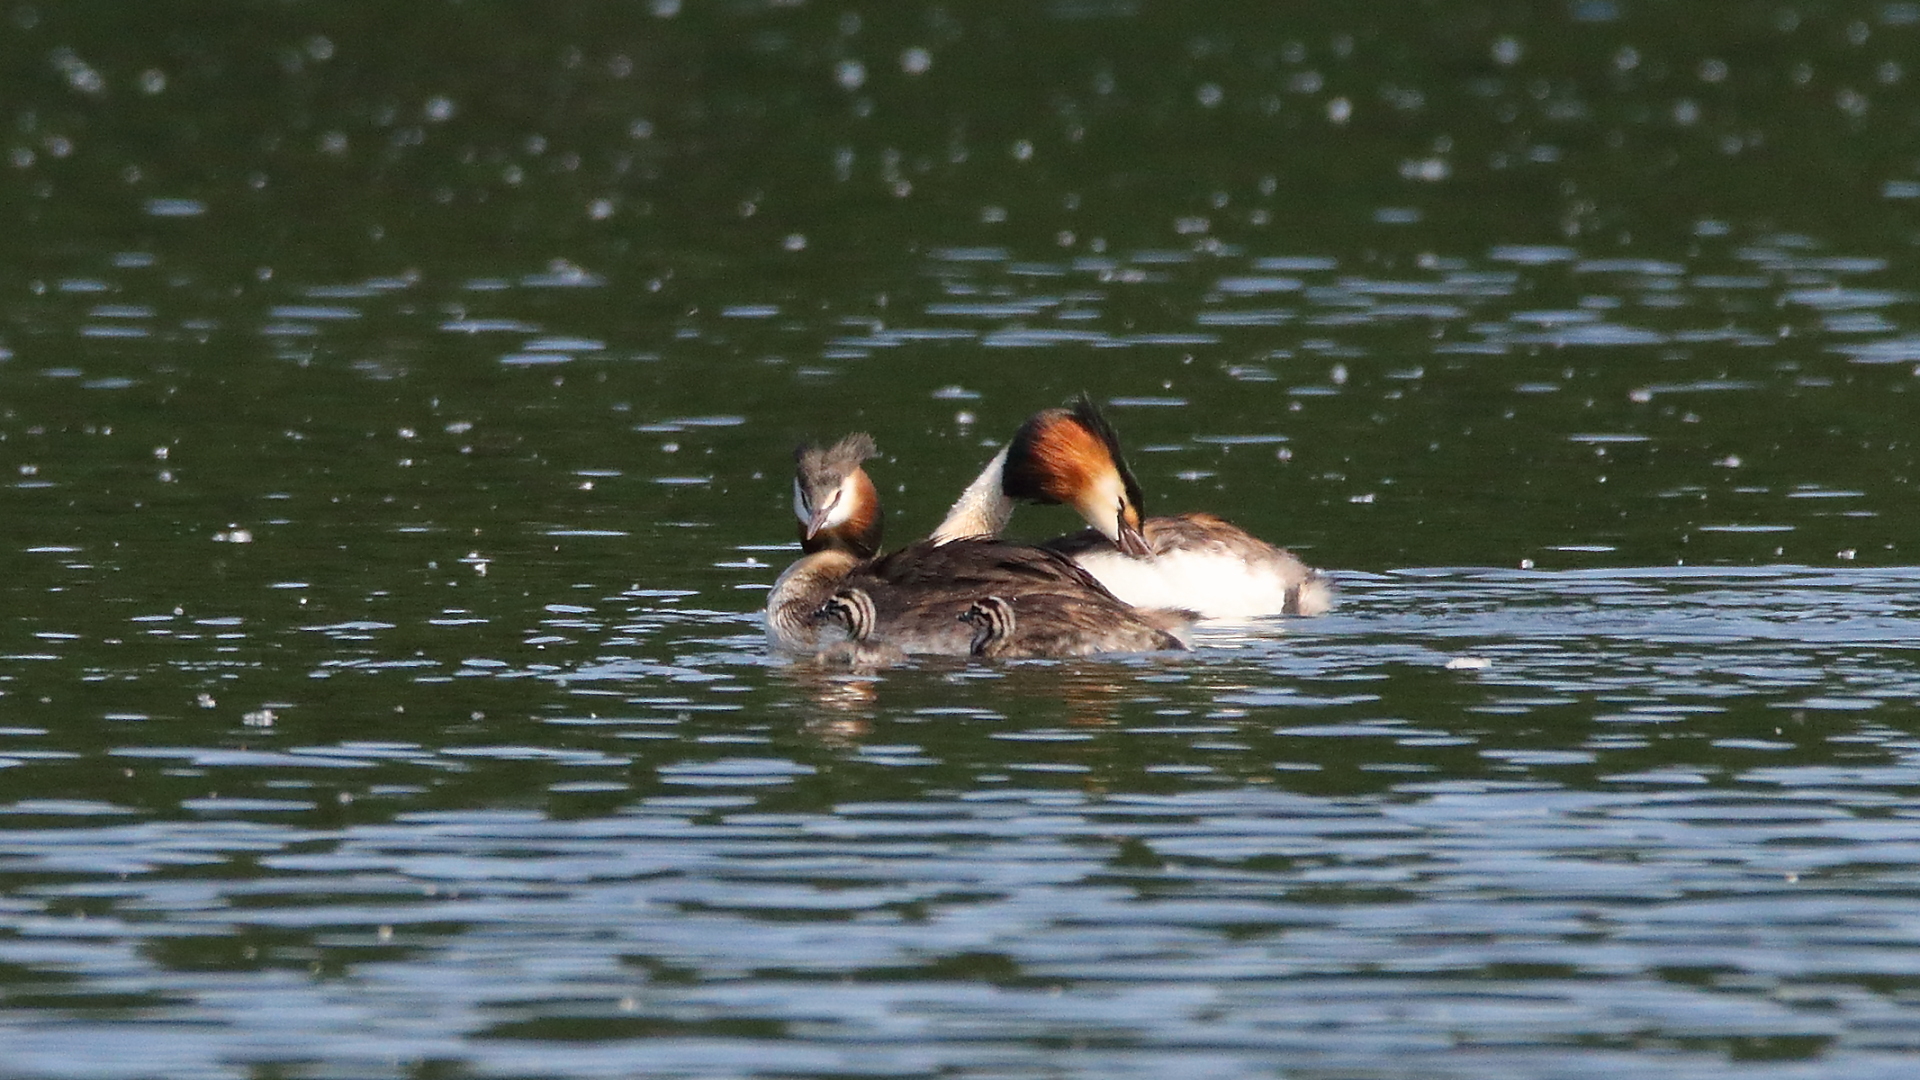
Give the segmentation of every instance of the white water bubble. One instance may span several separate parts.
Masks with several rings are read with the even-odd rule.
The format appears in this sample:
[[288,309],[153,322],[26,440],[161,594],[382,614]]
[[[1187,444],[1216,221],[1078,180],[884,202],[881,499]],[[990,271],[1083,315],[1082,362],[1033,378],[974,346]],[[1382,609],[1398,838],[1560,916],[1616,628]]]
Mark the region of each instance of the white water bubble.
[[99,72],[88,64],[71,48],[62,47],[54,50],[51,56],[52,65],[63,75],[74,90],[90,96],[102,96],[106,89],[106,82]]
[[145,208],[147,214],[154,217],[173,218],[196,217],[207,213],[207,206],[199,200],[187,198],[155,198],[147,200]]

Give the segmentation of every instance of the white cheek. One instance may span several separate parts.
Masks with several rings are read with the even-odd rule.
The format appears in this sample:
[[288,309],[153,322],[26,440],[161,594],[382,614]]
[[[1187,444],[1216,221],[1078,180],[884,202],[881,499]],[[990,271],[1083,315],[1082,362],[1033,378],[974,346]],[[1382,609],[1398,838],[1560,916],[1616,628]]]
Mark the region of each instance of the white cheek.
[[850,477],[842,483],[831,503],[825,524],[825,528],[835,528],[846,523],[850,518],[859,497],[853,478]]
[[1111,540],[1118,540],[1118,515],[1120,507],[1124,504],[1124,489],[1117,479],[1108,478],[1099,481],[1078,508],[1083,519]]
[[796,516],[802,524],[811,520],[811,513],[808,507],[803,489],[797,478],[793,484],[793,508]]

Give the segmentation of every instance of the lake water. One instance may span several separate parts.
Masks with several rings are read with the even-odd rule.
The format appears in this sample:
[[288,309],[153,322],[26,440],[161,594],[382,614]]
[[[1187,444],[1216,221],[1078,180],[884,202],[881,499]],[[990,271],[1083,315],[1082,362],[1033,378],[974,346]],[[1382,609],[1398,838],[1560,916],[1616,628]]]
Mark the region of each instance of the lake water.
[[[1920,432],[1919,4],[1222,5],[651,4],[283,6],[220,16],[186,5],[0,5],[0,926],[0,1074],[24,1077],[1293,1077],[1909,1077],[1920,1057]],[[1203,627],[1194,652],[1082,662],[925,663],[859,676],[768,655],[758,607],[796,550],[788,493],[793,444],[872,432],[892,543],[918,538],[1023,417],[1084,388],[1108,407],[1155,510],[1219,512],[1332,572],[1341,602],[1329,616]],[[1044,538],[1073,524],[1059,508],[1022,509],[1012,531]]]

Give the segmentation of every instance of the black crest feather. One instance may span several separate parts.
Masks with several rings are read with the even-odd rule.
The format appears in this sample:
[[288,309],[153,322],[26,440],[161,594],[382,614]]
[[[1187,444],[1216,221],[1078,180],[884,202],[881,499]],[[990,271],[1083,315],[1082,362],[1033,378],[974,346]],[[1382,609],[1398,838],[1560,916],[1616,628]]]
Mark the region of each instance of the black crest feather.
[[1117,434],[1087,393],[1083,390],[1067,404],[1074,418],[1096,433],[1110,453],[1121,478],[1129,500],[1142,517],[1146,515],[1143,493],[1124,455]]

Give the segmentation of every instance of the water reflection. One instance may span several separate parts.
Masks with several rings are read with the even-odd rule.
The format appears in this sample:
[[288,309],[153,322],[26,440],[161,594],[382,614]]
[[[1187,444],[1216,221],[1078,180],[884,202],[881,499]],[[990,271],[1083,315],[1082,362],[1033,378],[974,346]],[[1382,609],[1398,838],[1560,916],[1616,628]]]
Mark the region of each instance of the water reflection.
[[[352,20],[308,10],[151,33],[98,6],[13,4],[4,19],[0,366],[0,1073],[28,1076],[422,1075],[1482,1075],[1901,1076],[1912,1071],[1915,739],[1914,394],[1911,4],[1420,6],[1303,5],[1284,21],[1173,6],[686,5],[665,1],[515,14],[396,5]],[[787,545],[787,448],[859,425],[881,441],[894,538],[921,536],[1019,419],[1084,387],[1112,409],[1156,513],[1205,508],[1344,574],[1334,615],[1204,631],[1193,654],[1115,661],[828,670],[766,656],[757,613]],[[1026,508],[1016,533],[1057,534],[1065,511]]]
[[[182,1070],[235,1054],[277,1056],[324,1034],[334,1061],[454,1054],[482,1069],[521,1070],[537,1048],[550,1072],[585,1075],[663,1045],[694,1067],[789,1070],[797,1054],[838,1070],[895,1064],[889,1032],[913,1031],[914,1059],[966,1067],[1046,1040],[1082,1040],[1090,1068],[1172,1067],[1174,1058],[1124,1047],[1208,1045],[1237,1071],[1285,1052],[1352,1067],[1415,1044],[1443,1010],[1481,1046],[1600,1037],[1626,1051],[1670,1032],[1727,1049],[1757,1030],[1812,1038],[1805,1054],[1879,1036],[1899,1006],[1861,981],[1897,943],[1905,831],[1883,813],[1917,777],[1910,741],[1854,707],[1810,702],[1775,678],[1786,655],[1844,645],[1852,666],[1809,665],[1799,678],[1863,699],[1912,694],[1910,672],[1870,656],[1911,629],[1910,576],[1778,570],[1735,574],[1415,574],[1345,581],[1349,607],[1283,640],[1236,630],[1193,665],[1133,680],[1126,724],[1085,726],[1082,704],[1016,721],[1002,684],[1051,680],[1067,691],[1115,685],[1068,664],[999,671],[900,671],[864,688],[860,724],[692,726],[690,709],[724,693],[598,699],[623,716],[566,719],[541,738],[573,750],[362,742],[262,756],[203,748],[154,757],[226,775],[221,788],[288,781],[291,769],[365,773],[357,800],[238,796],[183,800],[184,819],[50,799],[15,802],[3,844],[19,898],[10,963],[84,973],[81,993],[16,982],[18,1000],[61,1010],[103,1061],[126,1044],[134,1018]],[[532,764],[554,777],[612,768],[638,782],[611,813],[435,807],[438,773],[493,777]],[[1684,590],[1698,615],[1662,649],[1644,636],[1673,618],[1654,598]],[[32,1027],[8,1041],[28,1068],[53,1059],[56,1044]],[[1318,698],[1308,710],[1258,696],[1277,671]],[[1713,738],[1715,755],[1686,765],[1650,745]],[[1833,602],[1805,607],[1837,586],[1872,603],[1864,624]],[[237,860],[258,869],[211,884],[192,868]],[[1493,663],[1462,677],[1439,662],[1470,651]],[[1505,1054],[1455,1048],[1462,1068],[1492,1068]],[[1493,1003],[1469,988],[1496,974],[1512,987]],[[1589,725],[1585,748],[1563,751],[1572,722]],[[1743,671],[1744,642],[1766,665]],[[168,1020],[197,1017],[191,1040]]]
[[[1869,1062],[1912,1024],[1898,991],[1911,840],[1899,808],[1920,779],[1898,704],[1913,697],[1914,572],[1897,566],[1901,457],[1863,465],[1753,429],[1744,402],[1841,415],[1861,396],[1905,393],[1882,356],[1834,346],[1754,365],[1739,355],[1806,334],[1884,332],[1791,319],[1905,302],[1872,261],[1737,253],[1748,275],[1499,247],[1484,256],[1355,274],[1334,256],[1117,255],[1096,266],[935,255],[939,286],[906,319],[780,327],[772,305],[723,307],[641,342],[533,299],[548,283],[502,282],[482,309],[465,284],[312,286],[266,300],[259,332],[323,394],[372,383],[403,388],[400,404],[331,414],[294,398],[241,405],[272,434],[249,476],[220,468],[201,428],[145,412],[182,374],[139,352],[29,370],[88,402],[86,428],[53,425],[63,400],[28,392],[8,439],[27,450],[8,498],[45,500],[8,519],[21,608],[0,663],[16,720],[1,731],[9,1067],[47,1075],[109,1069],[129,1051],[181,1074],[236,1060],[363,1064],[448,1057],[483,1071],[594,1075],[664,1053],[689,1071],[934,1070],[1043,1059],[1070,1042],[1091,1076],[1185,1069],[1197,1045],[1239,1075],[1286,1055],[1356,1071],[1447,1036],[1462,1075],[1569,1044],[1612,1046],[1592,1067],[1622,1071],[1653,1047]],[[1536,569],[1348,571],[1334,616],[1204,631],[1193,655],[1082,663],[924,663],[868,674],[767,658],[754,612],[789,546],[767,541],[784,514],[779,429],[806,409],[767,401],[891,351],[966,346],[989,357],[1123,349],[1169,374],[1105,393],[1159,504],[1221,504],[1277,539],[1340,540],[1325,563],[1378,567],[1384,551],[1503,553]],[[914,385],[890,410],[905,529],[936,511],[1041,386],[1010,391],[978,365]],[[748,394],[649,393],[681,348],[750,379]],[[174,308],[90,301],[72,312],[82,342],[149,340],[87,327],[164,325]],[[1132,314],[1136,285],[1188,296],[1180,321]],[[171,524],[98,533],[84,515],[165,508]],[[219,587],[159,587],[128,569],[203,567]],[[409,388],[444,365],[484,380],[488,395],[436,380],[431,402]],[[366,334],[450,346],[356,356]],[[1381,455],[1340,429],[1357,421],[1401,436]],[[1559,272],[1578,277],[1571,300],[1540,302]],[[1458,465],[1495,447],[1506,475]],[[573,433],[533,422],[541,410],[576,419]],[[1793,545],[1821,563],[1766,565]],[[1655,550],[1671,565],[1610,569]],[[928,401],[943,426],[915,436]]]

